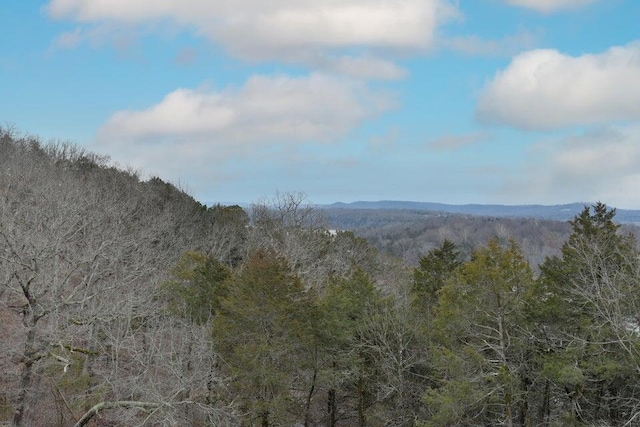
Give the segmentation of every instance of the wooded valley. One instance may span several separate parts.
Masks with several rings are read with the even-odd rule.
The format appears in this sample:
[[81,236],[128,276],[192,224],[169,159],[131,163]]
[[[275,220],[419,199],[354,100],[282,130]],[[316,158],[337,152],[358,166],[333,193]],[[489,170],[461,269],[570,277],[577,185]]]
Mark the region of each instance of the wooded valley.
[[569,223],[479,218],[487,227],[472,228],[458,216],[442,217],[430,225],[418,220],[398,231],[367,228],[330,232],[329,218],[298,194],[281,194],[245,209],[238,206],[205,206],[160,177],[144,180],[135,172],[113,166],[108,159],[67,143],[42,144],[38,139],[0,127],[0,424],[15,426],[453,426],[640,426],[640,260],[635,234],[617,224],[614,210],[601,203],[588,206]]

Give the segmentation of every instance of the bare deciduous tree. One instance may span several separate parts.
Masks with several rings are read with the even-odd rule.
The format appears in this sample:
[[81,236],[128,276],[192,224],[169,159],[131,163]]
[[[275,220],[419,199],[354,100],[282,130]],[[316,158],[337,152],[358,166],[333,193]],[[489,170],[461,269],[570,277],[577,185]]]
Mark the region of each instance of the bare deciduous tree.
[[[0,313],[11,327],[3,342],[12,363],[9,398],[14,409],[12,426],[42,425],[33,406],[34,401],[45,402],[52,387],[60,401],[64,417],[74,420],[96,403],[140,420],[137,411],[117,411],[129,407],[153,409],[147,416],[155,422],[174,423],[185,406],[207,418],[221,416],[229,412],[212,404],[211,388],[194,378],[216,377],[216,373],[196,376],[196,367],[210,373],[213,369],[212,352],[204,331],[196,332],[160,316],[162,308],[154,299],[154,288],[164,277],[166,269],[188,248],[206,246],[207,225],[196,205],[162,198],[158,191],[149,191],[130,173],[108,168],[102,158],[89,156],[64,144],[44,146],[34,139],[17,140],[3,132],[0,148],[6,155],[0,161]],[[186,354],[176,353],[170,343],[184,342],[189,337]],[[115,404],[124,401],[147,402],[135,405]],[[195,380],[187,387],[187,380]]]

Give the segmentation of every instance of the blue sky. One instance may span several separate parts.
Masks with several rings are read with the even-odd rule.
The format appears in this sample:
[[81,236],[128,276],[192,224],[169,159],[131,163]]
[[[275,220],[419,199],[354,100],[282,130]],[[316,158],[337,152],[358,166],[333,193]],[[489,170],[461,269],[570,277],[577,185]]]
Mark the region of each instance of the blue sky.
[[143,177],[156,176],[179,184],[204,203],[256,201],[279,192],[303,191],[312,203],[387,199],[457,203],[550,204],[597,200],[622,208],[640,208],[640,8],[636,0],[138,0],[25,0],[0,7],[3,34],[0,39],[0,123],[43,138],[71,141],[111,157],[116,163],[138,169]]

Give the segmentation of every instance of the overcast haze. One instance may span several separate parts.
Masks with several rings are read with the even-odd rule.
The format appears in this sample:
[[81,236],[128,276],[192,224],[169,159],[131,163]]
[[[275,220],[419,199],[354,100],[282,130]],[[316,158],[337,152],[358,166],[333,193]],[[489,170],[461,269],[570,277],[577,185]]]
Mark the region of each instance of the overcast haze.
[[183,185],[201,202],[249,202],[282,191],[304,191],[312,202],[394,199],[454,203],[550,204],[598,200],[622,208],[640,208],[640,2],[636,0],[178,0],[26,0],[6,3],[0,10],[3,33],[0,39],[0,122],[42,137],[73,141],[139,170],[144,177],[154,175]]

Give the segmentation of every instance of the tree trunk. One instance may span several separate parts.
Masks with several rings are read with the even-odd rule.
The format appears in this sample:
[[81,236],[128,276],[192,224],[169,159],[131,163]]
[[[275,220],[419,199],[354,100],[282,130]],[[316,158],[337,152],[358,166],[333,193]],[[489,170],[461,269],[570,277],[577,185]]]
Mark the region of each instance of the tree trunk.
[[521,390],[523,394],[522,400],[520,406],[520,415],[519,424],[524,427],[531,427],[532,425],[531,412],[529,402],[529,388],[531,384],[531,381],[526,374],[521,377]]
[[337,409],[336,390],[331,388],[328,392],[328,403],[327,401],[328,406],[329,420],[328,427],[335,427],[337,420]]
[[33,375],[33,360],[25,361],[24,367],[21,373],[20,380],[20,390],[17,397],[17,402],[11,426],[14,427],[22,427],[25,413],[27,410],[27,398],[32,381]]
[[310,423],[310,411],[311,401],[314,394],[317,376],[317,368],[314,367],[313,375],[312,380],[311,386],[309,392],[307,396],[305,408],[305,414],[304,427],[309,427]]
[[[497,303],[500,314],[498,318],[499,343],[500,347],[500,356],[502,360],[503,368],[510,373],[511,371],[508,364],[507,355],[507,339],[505,338],[504,321],[500,299],[498,297]],[[513,427],[513,420],[511,396],[511,392],[505,389],[504,404],[504,411],[506,419],[505,422],[507,427]]]
[[24,416],[28,409],[28,403],[29,393],[33,382],[34,372],[34,364],[42,357],[38,355],[36,347],[36,327],[37,319],[31,312],[27,318],[23,320],[24,324],[28,327],[24,351],[22,358],[23,368],[20,375],[20,390],[17,397],[15,410],[11,426],[14,427],[22,427],[24,422]]
[[358,382],[358,400],[357,404],[358,420],[358,427],[366,427],[366,416],[365,387],[364,380],[361,378]]
[[540,409],[540,413],[539,417],[541,421],[541,425],[544,427],[548,427],[550,423],[550,410],[551,412],[550,403],[550,380],[545,380],[545,386],[543,394],[542,405]]
[[505,410],[505,415],[506,419],[505,422],[507,427],[513,427],[513,418],[511,404],[511,398],[510,394],[506,393],[505,396],[504,400]]

